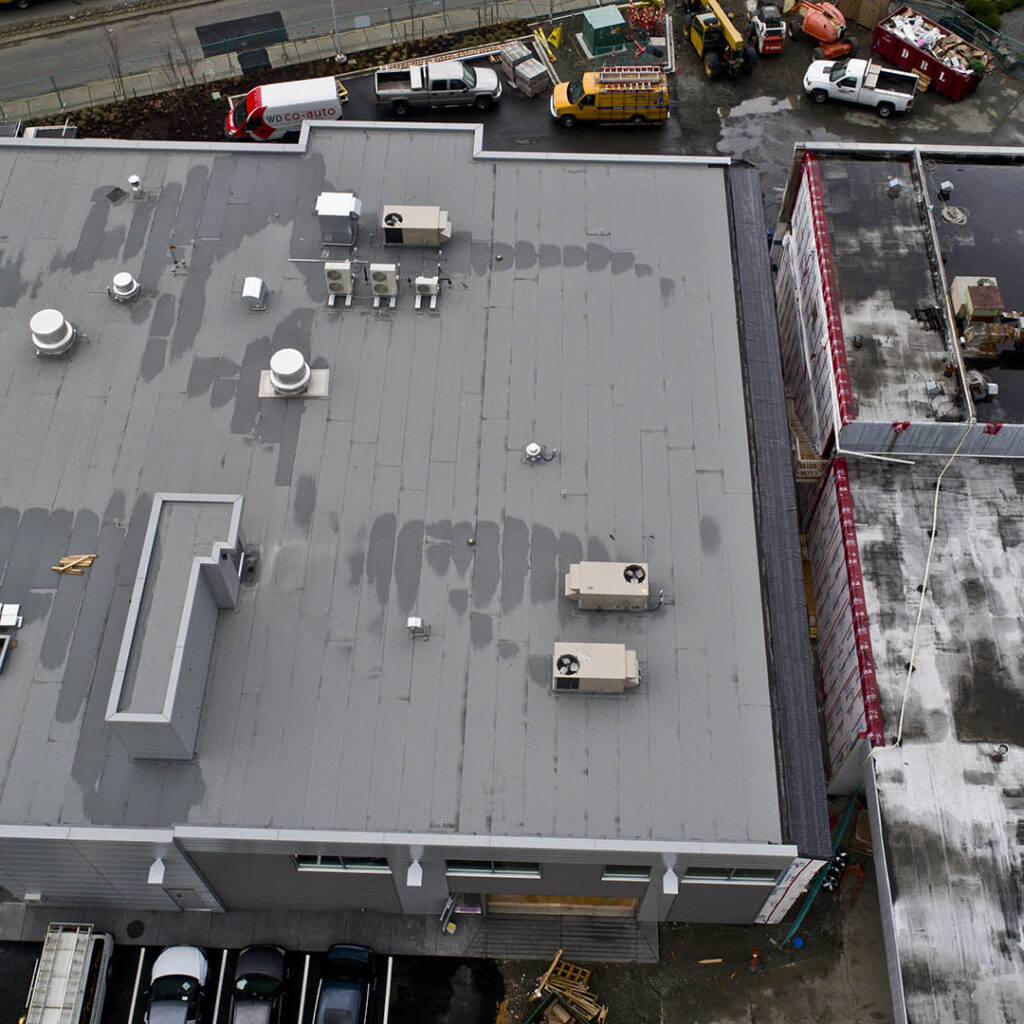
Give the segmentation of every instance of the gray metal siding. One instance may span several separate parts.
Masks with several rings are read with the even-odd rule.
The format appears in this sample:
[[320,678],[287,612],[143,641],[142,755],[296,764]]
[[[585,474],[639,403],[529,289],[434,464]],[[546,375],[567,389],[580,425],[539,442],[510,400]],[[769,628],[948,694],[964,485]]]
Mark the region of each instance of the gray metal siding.
[[731,882],[722,884],[692,883],[681,882],[679,893],[673,902],[666,919],[674,922],[751,924],[773,888],[769,885],[749,885]]
[[275,909],[332,911],[358,908],[395,913],[403,912],[396,892],[394,875],[382,873],[297,871],[291,855],[197,853],[193,855],[197,865],[216,891],[228,910]]
[[[133,837],[132,830],[123,830],[120,837],[99,834],[104,830],[80,829],[52,829],[50,835],[17,835],[15,829],[8,827],[0,838],[0,882],[21,899],[28,892],[40,892],[43,904],[55,906],[78,905],[145,910],[177,910],[178,906],[165,890],[178,889],[196,892],[202,905],[210,909],[218,909],[218,904],[188,860],[173,844],[171,831],[148,831]],[[165,875],[162,885],[149,885],[148,878],[150,866],[158,857],[165,862]]]

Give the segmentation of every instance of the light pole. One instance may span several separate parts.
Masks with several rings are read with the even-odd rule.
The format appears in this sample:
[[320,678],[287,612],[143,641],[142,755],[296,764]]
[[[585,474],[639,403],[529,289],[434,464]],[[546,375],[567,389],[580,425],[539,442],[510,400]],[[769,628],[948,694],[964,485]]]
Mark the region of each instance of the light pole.
[[340,46],[340,41],[338,29],[335,0],[330,0],[331,5],[333,32],[335,41],[336,55],[336,62],[341,63],[345,58]]

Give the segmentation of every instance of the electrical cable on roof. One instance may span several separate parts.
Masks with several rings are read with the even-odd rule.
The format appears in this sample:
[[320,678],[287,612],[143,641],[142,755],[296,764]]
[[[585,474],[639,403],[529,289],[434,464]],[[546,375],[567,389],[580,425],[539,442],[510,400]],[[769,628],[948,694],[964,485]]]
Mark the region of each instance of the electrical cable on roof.
[[884,746],[871,748],[865,763],[873,757],[876,752],[897,748],[901,744],[905,713],[915,664],[919,633],[925,603],[937,531],[939,500],[944,476],[957,457],[976,423],[976,419],[972,416],[967,423],[967,427],[957,446],[945,464],[936,481],[934,497],[930,540],[921,587],[921,592],[914,630],[905,686],[902,699],[897,733],[894,741]]

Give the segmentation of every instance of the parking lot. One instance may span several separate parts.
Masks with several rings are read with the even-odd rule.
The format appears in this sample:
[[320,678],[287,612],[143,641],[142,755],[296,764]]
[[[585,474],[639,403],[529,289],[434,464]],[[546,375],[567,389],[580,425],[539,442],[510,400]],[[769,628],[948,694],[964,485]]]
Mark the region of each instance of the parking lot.
[[[422,1024],[429,1021],[457,1024],[491,1024],[503,993],[502,975],[493,961],[427,957],[394,957],[391,963],[390,993],[388,986],[389,957],[374,956],[374,976],[368,1024],[382,1024],[387,1000],[389,1007],[388,1024]],[[114,951],[101,1024],[143,1024],[152,966],[162,948],[118,945]],[[15,1024],[23,1012],[40,948],[37,943],[0,943],[0,1024]],[[322,953],[286,952],[286,982],[281,1019],[284,1024],[308,1024],[312,1021],[324,957]],[[205,948],[210,971],[201,1002],[202,1024],[226,1024],[230,1019],[231,986],[239,950]]]

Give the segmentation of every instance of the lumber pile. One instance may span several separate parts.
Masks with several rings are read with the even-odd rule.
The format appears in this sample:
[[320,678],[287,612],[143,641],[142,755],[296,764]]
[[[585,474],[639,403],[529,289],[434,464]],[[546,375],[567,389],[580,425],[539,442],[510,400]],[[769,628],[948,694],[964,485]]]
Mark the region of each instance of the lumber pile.
[[573,1024],[578,1021],[587,1024],[603,1024],[607,1021],[608,1009],[589,989],[590,971],[562,959],[562,950],[558,950],[549,968],[538,980],[538,985],[532,997],[549,999],[541,1020],[554,1024]]

